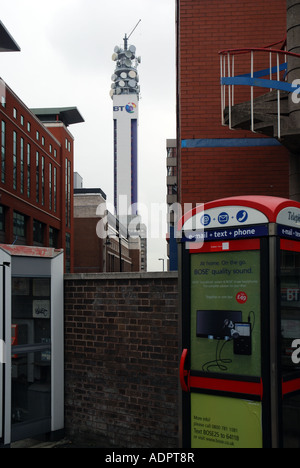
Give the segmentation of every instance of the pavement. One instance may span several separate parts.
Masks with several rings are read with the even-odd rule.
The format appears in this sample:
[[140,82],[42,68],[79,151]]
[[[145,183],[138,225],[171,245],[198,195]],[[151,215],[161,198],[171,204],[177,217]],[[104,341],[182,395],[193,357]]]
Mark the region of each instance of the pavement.
[[63,449],[70,448],[108,448],[104,445],[95,440],[77,440],[73,441],[67,438],[65,438],[58,441],[52,442],[54,441],[44,441],[33,439],[26,439],[21,441],[15,442],[11,444],[10,448],[48,448],[52,449],[63,448]]
[[75,447],[71,441],[67,439],[63,439],[59,441],[54,442],[52,441],[47,441],[47,442],[34,439],[26,439],[21,441],[15,442],[11,444],[11,448],[75,448]]

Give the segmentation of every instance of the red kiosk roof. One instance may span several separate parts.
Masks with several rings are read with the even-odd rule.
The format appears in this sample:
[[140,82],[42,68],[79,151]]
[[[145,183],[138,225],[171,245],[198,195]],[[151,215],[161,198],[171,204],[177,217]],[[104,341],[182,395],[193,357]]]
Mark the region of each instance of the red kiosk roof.
[[178,230],[180,231],[187,220],[199,213],[206,211],[213,208],[229,206],[239,206],[252,208],[257,210],[266,215],[270,223],[275,223],[278,215],[284,208],[291,207],[295,207],[300,209],[300,203],[292,200],[281,198],[266,196],[241,196],[235,197],[226,198],[200,205],[185,214],[178,222]]

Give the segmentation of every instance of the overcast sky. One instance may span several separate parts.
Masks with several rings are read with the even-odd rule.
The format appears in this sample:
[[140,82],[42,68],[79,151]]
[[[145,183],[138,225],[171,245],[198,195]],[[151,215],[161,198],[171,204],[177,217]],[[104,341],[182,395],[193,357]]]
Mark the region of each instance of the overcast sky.
[[[2,21],[21,48],[21,53],[1,54],[1,77],[10,86],[29,108],[77,106],[86,123],[74,125],[69,128],[75,139],[74,168],[83,178],[85,187],[99,187],[107,194],[108,202],[113,203],[113,164],[112,101],[109,95],[115,64],[112,60],[115,45],[122,45],[125,33],[130,34],[138,21],[142,21],[129,41],[137,47],[137,54],[143,58],[139,70],[141,90],[139,133],[139,202],[148,206],[152,203],[166,203],[166,139],[176,138],[175,45],[175,0],[79,0],[12,0],[8,1],[0,0]],[[161,270],[162,263],[158,258],[166,257],[166,247],[164,239],[154,241],[149,238],[149,270]]]

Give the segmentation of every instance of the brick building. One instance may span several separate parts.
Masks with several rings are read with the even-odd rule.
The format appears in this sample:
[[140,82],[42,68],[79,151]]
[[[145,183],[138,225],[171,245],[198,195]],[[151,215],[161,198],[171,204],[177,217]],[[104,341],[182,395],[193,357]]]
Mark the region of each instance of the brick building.
[[[286,0],[275,0],[271,2],[227,0],[221,2],[217,0],[177,0],[177,45],[178,107],[177,112],[179,181],[179,195],[181,203],[201,203],[229,196],[254,194],[289,197],[289,155],[287,150],[274,139],[245,130],[232,131],[221,125],[220,63],[219,50],[248,47],[262,47],[284,39],[286,35]],[[249,89],[243,93],[250,93]]]
[[74,190],[74,273],[93,273],[134,272],[138,272],[144,269],[142,260],[143,252],[142,245],[145,240],[138,236],[130,237],[126,226],[122,225],[117,218],[107,210],[106,203],[107,196],[100,188],[96,189],[90,188],[78,188]]
[[30,110],[5,83],[1,80],[0,113],[1,136],[0,187],[0,242],[8,244],[30,245],[63,248],[65,252],[65,269],[68,273],[73,271],[73,153],[74,139],[67,126],[84,121],[77,108],[41,109]]

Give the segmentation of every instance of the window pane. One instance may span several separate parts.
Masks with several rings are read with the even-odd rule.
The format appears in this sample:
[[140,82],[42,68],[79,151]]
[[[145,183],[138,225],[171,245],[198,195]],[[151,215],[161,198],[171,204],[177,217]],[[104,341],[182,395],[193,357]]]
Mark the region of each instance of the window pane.
[[51,417],[51,351],[45,351],[25,354],[13,355],[12,360],[12,424],[31,422]]
[[12,323],[15,328],[15,340],[14,345],[28,345],[50,343],[51,335],[51,319],[50,278],[13,278],[12,283]]

